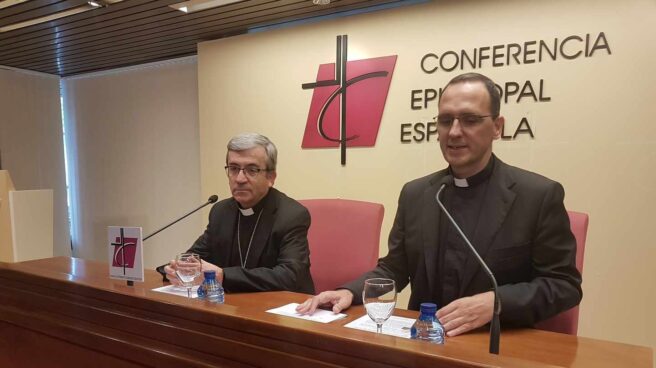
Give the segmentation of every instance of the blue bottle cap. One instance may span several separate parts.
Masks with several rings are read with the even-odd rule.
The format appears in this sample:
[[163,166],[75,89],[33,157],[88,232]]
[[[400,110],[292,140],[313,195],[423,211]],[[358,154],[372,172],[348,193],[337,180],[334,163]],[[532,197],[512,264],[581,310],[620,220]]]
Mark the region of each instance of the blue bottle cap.
[[435,314],[437,310],[437,305],[434,303],[421,303],[420,306],[420,312],[423,314]]
[[211,270],[207,270],[209,271],[204,271],[204,278],[207,279],[215,279],[216,275],[215,271]]

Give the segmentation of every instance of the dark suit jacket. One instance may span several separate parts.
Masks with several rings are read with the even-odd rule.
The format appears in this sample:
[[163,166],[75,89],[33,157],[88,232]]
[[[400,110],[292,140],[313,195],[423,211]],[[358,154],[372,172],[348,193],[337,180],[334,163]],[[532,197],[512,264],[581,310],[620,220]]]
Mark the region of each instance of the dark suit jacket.
[[229,265],[231,250],[236,232],[238,211],[237,202],[232,198],[220,201],[212,207],[207,228],[188,251],[200,254],[201,258],[222,268],[224,272],[224,288],[231,292],[241,292],[286,290],[311,294],[315,293],[310,271],[309,251],[307,234],[310,223],[310,214],[304,206],[272,187],[263,201],[263,212],[254,236],[245,268]]
[[[569,219],[563,204],[564,190],[560,184],[544,177],[506,164],[497,158],[481,211],[481,219],[471,240],[497,279],[501,304],[501,321],[505,324],[528,326],[577,305],[582,298],[581,277],[575,266],[576,243],[569,224]],[[442,281],[435,279],[434,256],[439,239],[440,210],[435,199],[441,179],[449,173],[446,169],[407,183],[400,194],[397,212],[389,238],[389,254],[378,261],[377,268],[343,287],[354,293],[354,301],[360,303],[364,280],[371,277],[382,277],[395,279],[399,291],[410,282],[411,286],[409,309],[418,310],[420,302],[441,302],[431,300],[436,284]],[[469,296],[491,290],[491,283],[472,255],[468,254],[459,290],[450,295]],[[451,285],[442,285],[445,289]]]

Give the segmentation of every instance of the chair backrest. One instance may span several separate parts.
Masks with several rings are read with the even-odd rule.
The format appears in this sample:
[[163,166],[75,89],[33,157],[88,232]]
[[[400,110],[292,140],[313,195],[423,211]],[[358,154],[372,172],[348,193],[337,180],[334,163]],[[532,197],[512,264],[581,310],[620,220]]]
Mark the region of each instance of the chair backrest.
[[317,293],[327,290],[331,290],[360,276],[365,272],[373,269],[377,261],[379,252],[380,232],[385,208],[381,204],[359,201],[340,199],[308,199],[298,201],[309,210],[312,219],[308,234],[310,251],[311,271]]
[[[539,322],[535,327],[539,329],[569,334],[573,335],[577,335],[578,328],[579,308],[580,307],[576,306],[572,308],[544,321]],[[573,211],[568,211],[571,229],[575,237],[577,246],[576,259],[576,267],[582,275],[585,246],[589,219],[587,214]]]

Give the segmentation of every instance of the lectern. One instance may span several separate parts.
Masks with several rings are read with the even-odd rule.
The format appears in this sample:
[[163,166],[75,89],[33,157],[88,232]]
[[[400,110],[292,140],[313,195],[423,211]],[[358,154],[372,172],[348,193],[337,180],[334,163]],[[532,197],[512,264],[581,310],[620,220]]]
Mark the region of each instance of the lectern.
[[49,189],[45,190],[16,190],[7,170],[0,170],[0,261],[9,262],[14,262],[45,258],[53,257],[53,191]]

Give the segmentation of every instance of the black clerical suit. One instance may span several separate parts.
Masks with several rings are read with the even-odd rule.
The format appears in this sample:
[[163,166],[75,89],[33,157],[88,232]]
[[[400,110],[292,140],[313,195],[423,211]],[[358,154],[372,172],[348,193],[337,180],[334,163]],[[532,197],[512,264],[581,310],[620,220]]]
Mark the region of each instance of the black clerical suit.
[[[479,218],[468,236],[496,277],[501,301],[501,323],[508,325],[529,326],[578,304],[582,296],[580,274],[575,267],[576,244],[563,203],[564,191],[560,184],[544,177],[506,164],[493,156],[491,170],[484,196],[477,210]],[[448,168],[412,181],[404,186],[399,197],[397,213],[389,237],[389,254],[379,260],[376,269],[345,285],[354,295],[354,303],[360,303],[364,280],[373,277],[393,278],[399,291],[409,283],[412,287],[408,309],[418,310],[421,302],[435,302],[441,307],[458,298],[473,295],[491,290],[491,283],[473,256],[464,248],[464,258],[458,282],[448,283],[440,279],[438,253],[440,240],[447,238],[439,231],[445,227],[444,218],[435,200],[441,179],[449,173]]]
[[[202,259],[222,268],[224,273],[223,287],[229,292],[241,292],[286,290],[310,294],[314,294],[314,287],[310,272],[309,252],[307,234],[310,223],[310,215],[304,206],[272,187],[266,196],[255,206],[256,210],[254,216],[258,216],[261,210],[261,217],[257,222],[251,243],[249,236],[241,236],[242,254],[238,255],[237,235],[238,217],[241,216],[237,202],[232,198],[218,202],[212,207],[207,228],[188,251],[200,254]],[[245,263],[243,269],[239,262]]]

